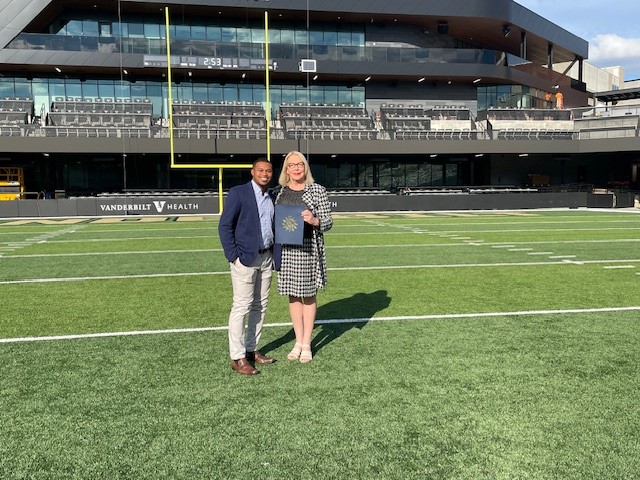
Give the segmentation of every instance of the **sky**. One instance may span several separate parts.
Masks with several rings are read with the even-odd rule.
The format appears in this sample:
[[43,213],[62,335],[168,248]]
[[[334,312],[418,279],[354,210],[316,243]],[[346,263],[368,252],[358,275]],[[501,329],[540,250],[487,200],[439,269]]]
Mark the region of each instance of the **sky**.
[[582,0],[575,2],[568,0],[515,0],[520,4],[583,39],[589,42],[589,57],[587,62],[599,67],[622,66],[624,70],[624,77],[626,81],[640,79],[640,2],[636,0]]

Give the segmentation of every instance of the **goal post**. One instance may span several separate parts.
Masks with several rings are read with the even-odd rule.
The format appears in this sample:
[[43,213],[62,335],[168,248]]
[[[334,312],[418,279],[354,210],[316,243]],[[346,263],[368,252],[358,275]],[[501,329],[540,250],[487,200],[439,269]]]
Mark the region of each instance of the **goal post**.
[[[218,169],[218,175],[219,213],[223,212],[223,173],[225,169],[243,169],[252,168],[252,164],[212,164],[176,163],[175,158],[173,122],[172,72],[171,61],[170,37],[169,7],[165,7],[166,46],[167,60],[168,100],[170,154],[170,169]],[[265,25],[265,85],[266,89],[265,102],[266,128],[266,158],[270,160],[271,156],[271,144],[270,133],[271,113],[269,85],[269,61],[268,12],[265,11],[264,21]]]

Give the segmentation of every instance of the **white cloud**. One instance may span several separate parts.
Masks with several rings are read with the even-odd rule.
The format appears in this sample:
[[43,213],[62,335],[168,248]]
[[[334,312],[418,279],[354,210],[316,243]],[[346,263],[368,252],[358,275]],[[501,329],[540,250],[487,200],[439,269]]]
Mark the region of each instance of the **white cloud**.
[[595,63],[610,62],[618,60],[625,60],[627,61],[631,59],[640,58],[640,39],[632,38],[624,38],[615,34],[606,34],[597,36],[590,42],[589,61]]

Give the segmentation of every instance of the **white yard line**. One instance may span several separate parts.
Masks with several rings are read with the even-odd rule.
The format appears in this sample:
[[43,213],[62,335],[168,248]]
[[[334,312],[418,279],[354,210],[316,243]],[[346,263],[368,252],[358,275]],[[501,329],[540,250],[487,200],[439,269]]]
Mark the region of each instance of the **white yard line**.
[[[533,310],[502,312],[484,312],[453,314],[442,314],[399,316],[391,316],[367,318],[331,319],[315,321],[315,325],[334,324],[364,323],[386,321],[429,320],[452,319],[465,319],[497,317],[556,315],[586,314],[595,313],[612,313],[632,311],[640,311],[640,306],[629,306],[627,307],[615,307],[572,309],[540,310]],[[175,329],[157,330],[145,330],[95,333],[30,337],[4,338],[0,339],[0,344],[53,341],[113,337],[186,333],[197,333],[228,330],[226,326],[208,327]],[[265,324],[264,327],[285,327],[290,328],[291,324],[287,323],[273,323]]]
[[37,258],[60,257],[98,256],[125,255],[138,255],[180,253],[199,253],[222,252],[222,247],[217,249],[196,249],[174,250],[162,250],[140,251],[123,251],[119,252],[115,251],[109,252],[92,252],[70,253],[33,254],[29,254],[13,255],[9,257],[5,257],[6,259],[13,258]]
[[[464,243],[434,243],[426,244],[418,243],[396,244],[376,244],[327,246],[328,250],[351,249],[400,248],[423,248],[446,247],[487,246],[498,249],[509,248],[513,251],[527,251],[532,249],[527,247],[515,248],[521,245],[570,244],[587,243],[638,243],[640,239],[626,239],[571,241],[522,242],[515,242],[507,244],[501,243],[489,243],[482,240],[470,240],[464,239]],[[15,258],[32,258],[90,256],[113,255],[123,255],[179,253],[210,253],[221,252],[222,248],[213,248],[209,249],[154,250],[142,251],[100,252],[65,253],[37,254],[26,254],[5,256],[4,259]],[[551,255],[555,252],[530,252],[528,255]],[[4,247],[0,246],[0,250],[13,251],[15,247]],[[92,240],[74,240],[69,242],[78,243]],[[67,243],[64,241],[49,241],[45,243]],[[94,241],[104,241],[98,239]]]
[[[558,261],[534,262],[511,262],[489,263],[467,264],[434,264],[412,265],[401,265],[358,267],[339,267],[329,268],[329,271],[349,271],[396,270],[449,268],[489,268],[512,267],[542,266],[565,265],[574,265],[624,263],[640,263],[640,259],[600,260],[589,260],[577,262],[562,259]],[[203,272],[164,273],[148,274],[101,276],[77,277],[44,278],[12,280],[0,281],[0,285],[42,283],[68,282],[75,281],[108,280],[151,278],[196,276],[228,275],[230,271],[208,271]]]

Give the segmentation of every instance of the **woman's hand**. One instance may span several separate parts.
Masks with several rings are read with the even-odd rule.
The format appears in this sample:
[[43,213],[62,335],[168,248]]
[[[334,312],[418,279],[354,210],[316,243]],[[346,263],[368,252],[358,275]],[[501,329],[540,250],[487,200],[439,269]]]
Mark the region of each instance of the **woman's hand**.
[[302,214],[303,221],[313,226],[319,226],[320,222],[318,218],[313,215],[308,209],[306,209],[302,212],[301,216]]

